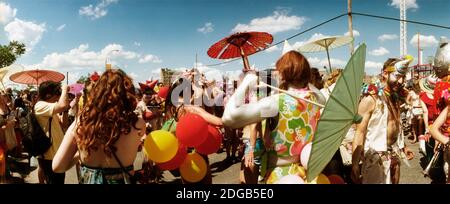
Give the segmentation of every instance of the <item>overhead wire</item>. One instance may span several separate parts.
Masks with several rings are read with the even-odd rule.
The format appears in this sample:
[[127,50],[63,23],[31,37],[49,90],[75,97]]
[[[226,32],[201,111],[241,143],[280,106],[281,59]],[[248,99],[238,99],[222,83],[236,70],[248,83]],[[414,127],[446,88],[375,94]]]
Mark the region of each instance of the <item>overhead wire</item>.
[[[282,43],[286,40],[289,40],[319,27],[326,24],[338,19],[344,16],[352,15],[356,15],[375,18],[390,20],[399,21],[403,21],[409,23],[422,25],[439,28],[446,29],[450,30],[450,27],[441,25],[428,23],[417,21],[408,20],[404,20],[397,18],[382,16],[370,14],[355,12],[347,12],[349,13],[344,13],[340,15],[336,16],[307,29],[294,35],[287,38],[269,46],[265,49],[263,50],[266,50],[270,48],[278,45]],[[239,58],[234,58],[236,59],[228,60],[223,62],[212,64],[207,65],[205,66],[211,67],[218,66],[230,63],[241,59]],[[261,50],[257,52],[264,51],[262,50]]]

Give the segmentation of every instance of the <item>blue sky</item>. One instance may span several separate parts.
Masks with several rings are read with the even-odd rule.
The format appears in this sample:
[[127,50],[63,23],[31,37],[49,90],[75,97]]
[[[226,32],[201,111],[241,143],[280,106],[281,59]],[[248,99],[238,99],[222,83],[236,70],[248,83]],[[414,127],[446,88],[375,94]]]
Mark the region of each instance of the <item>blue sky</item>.
[[[121,67],[137,81],[159,76],[158,68],[185,68],[194,66],[196,52],[198,56],[198,66],[211,77],[216,77],[223,73],[236,74],[243,68],[240,60],[221,66],[208,66],[222,61],[208,57],[206,53],[209,47],[217,41],[237,31],[248,30],[266,31],[274,35],[274,44],[324,21],[347,11],[347,0],[325,0],[321,1],[299,0],[294,1],[280,0],[276,1],[256,0],[79,0],[0,0],[0,44],[5,44],[10,40],[19,40],[24,42],[30,50],[16,62],[26,67],[38,67],[42,69],[52,69],[69,73],[70,82],[94,71],[102,71],[107,55],[114,66]],[[395,21],[380,20],[354,15],[353,22],[354,30],[358,31],[354,44],[367,43],[366,72],[370,74],[379,72],[381,64],[389,57],[399,56],[399,23]],[[408,19],[450,26],[450,2],[446,0],[407,0],[408,9],[407,13]],[[414,35],[420,31],[425,57],[434,55],[440,36],[450,37],[450,30],[408,24],[408,53],[416,57],[418,49],[410,43]],[[400,0],[353,0],[353,11],[399,18],[399,9],[394,5]],[[315,37],[326,35],[343,35],[348,31],[347,18],[343,17],[288,41],[295,47]],[[267,51],[263,51],[249,57],[250,64],[260,69],[270,68],[281,55],[282,45]],[[333,67],[343,67],[349,57],[349,50],[347,46],[330,51]],[[322,67],[326,64],[326,53],[305,53],[313,66]]]

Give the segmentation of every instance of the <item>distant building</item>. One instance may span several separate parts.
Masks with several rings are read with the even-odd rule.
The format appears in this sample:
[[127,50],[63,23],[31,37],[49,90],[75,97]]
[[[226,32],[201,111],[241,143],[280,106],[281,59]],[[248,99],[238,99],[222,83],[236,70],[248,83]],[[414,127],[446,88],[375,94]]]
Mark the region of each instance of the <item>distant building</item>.
[[175,75],[175,77],[183,73],[182,72],[182,71],[173,70],[168,68],[161,68],[160,71],[160,78],[163,85],[171,85],[173,83],[174,77]]
[[430,64],[423,64],[419,65],[415,65],[411,67],[412,73],[412,77],[413,75],[414,79],[420,79],[425,77],[434,73],[433,66]]

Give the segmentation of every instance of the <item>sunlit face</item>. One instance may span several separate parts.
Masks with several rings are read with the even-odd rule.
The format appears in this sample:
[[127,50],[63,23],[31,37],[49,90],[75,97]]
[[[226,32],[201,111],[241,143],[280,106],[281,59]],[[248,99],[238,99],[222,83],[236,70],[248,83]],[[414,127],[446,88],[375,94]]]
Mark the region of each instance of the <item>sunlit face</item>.
[[385,72],[385,77],[387,74],[387,83],[389,87],[392,91],[397,91],[401,90],[401,89],[404,85],[405,79],[405,75],[400,74],[397,72],[393,72],[389,73]]

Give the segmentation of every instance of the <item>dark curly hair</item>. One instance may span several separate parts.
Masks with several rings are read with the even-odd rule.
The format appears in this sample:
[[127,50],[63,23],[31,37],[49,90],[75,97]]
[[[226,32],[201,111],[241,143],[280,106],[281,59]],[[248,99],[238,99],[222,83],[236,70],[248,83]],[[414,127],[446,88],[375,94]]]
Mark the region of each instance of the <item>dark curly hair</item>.
[[89,155],[91,150],[96,151],[102,145],[105,153],[109,156],[116,151],[114,144],[119,138],[121,134],[125,135],[130,133],[132,127],[136,129],[136,124],[138,120],[138,116],[134,113],[137,103],[135,92],[135,88],[131,79],[121,70],[107,70],[94,85],[88,95],[88,99],[84,107],[81,111],[79,125],[77,129],[78,135],[76,139],[77,144],[81,149],[86,150]]

